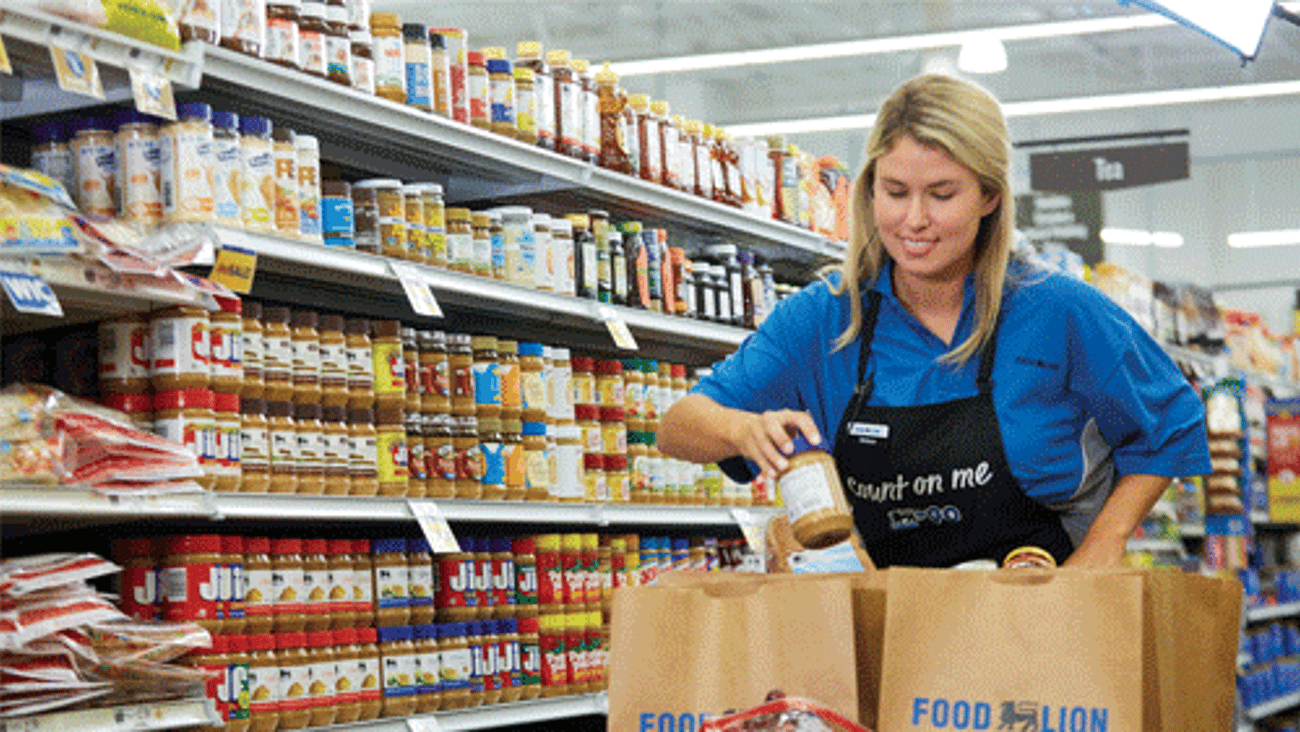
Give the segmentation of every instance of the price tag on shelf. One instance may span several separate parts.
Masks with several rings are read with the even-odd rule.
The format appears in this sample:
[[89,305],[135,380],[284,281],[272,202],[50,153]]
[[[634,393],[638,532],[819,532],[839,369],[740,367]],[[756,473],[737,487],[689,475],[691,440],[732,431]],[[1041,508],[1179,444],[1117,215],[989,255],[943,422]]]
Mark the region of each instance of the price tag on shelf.
[[410,511],[415,518],[430,545],[431,549],[434,553],[459,553],[461,549],[446,519],[442,514],[437,504],[431,501],[420,501],[410,500],[408,504]]
[[436,718],[432,717],[411,717],[406,720],[409,732],[442,732],[442,728]]
[[13,69],[2,38],[0,38],[0,72],[9,75],[13,75]]
[[218,249],[214,265],[208,279],[224,286],[235,292],[246,294],[251,291],[256,269],[257,255],[253,250],[226,245]]
[[176,109],[171,81],[166,77],[159,73],[135,66],[128,67],[135,107],[141,112],[176,121]]
[[442,318],[443,314],[431,290],[428,282],[420,271],[412,265],[402,262],[390,262],[390,267],[392,271],[398,278],[406,294],[413,311],[420,315],[431,317]]
[[617,347],[624,350],[635,351],[640,350],[637,343],[626,323],[622,320],[614,309],[608,306],[598,305],[596,309],[596,316],[604,323]]
[[741,531],[748,545],[753,552],[761,556],[765,556],[765,542],[766,522],[755,517],[747,508],[731,508],[731,514]]
[[55,45],[49,45],[49,51],[59,87],[65,91],[94,97],[103,100],[105,97],[96,62],[88,54]]
[[61,306],[54,292],[47,282],[40,277],[23,272],[0,270],[0,283],[17,312],[62,317],[63,313]]

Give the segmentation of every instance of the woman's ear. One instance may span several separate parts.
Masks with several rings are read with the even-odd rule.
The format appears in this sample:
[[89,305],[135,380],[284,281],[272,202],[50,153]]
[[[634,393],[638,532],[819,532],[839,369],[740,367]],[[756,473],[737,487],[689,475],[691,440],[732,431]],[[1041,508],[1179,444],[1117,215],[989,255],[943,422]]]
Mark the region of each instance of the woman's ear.
[[982,218],[990,214],[997,209],[1001,199],[1001,193],[992,192],[983,194],[983,202],[980,217]]

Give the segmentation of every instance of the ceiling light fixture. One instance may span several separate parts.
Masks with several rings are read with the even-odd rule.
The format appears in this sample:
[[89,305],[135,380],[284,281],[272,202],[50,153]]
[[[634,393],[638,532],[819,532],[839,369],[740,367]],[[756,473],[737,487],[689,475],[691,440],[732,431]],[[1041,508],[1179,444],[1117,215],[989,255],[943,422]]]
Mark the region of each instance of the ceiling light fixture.
[[996,37],[987,36],[982,38],[971,39],[962,44],[958,58],[957,67],[964,72],[974,74],[986,74],[1003,72],[1007,67],[1007,56],[1003,42]]
[[1151,231],[1115,228],[1106,227],[1098,233],[1103,243],[1110,245],[1141,246],[1154,246],[1162,248],[1175,248],[1182,247],[1184,243],[1183,237],[1175,232]]
[[754,50],[616,62],[611,65],[612,70],[622,77],[778,63],[901,52],[960,46],[970,41],[981,41],[990,38],[1003,42],[1145,29],[1176,25],[1173,21],[1152,12],[1106,18],[1019,25],[879,38]]
[[1228,235],[1227,240],[1228,246],[1232,248],[1248,248],[1291,245],[1300,245],[1300,229],[1262,231],[1252,232],[1239,232]]
[[[1300,94],[1300,81],[1285,81],[1212,87],[1055,99],[1008,102],[1001,106],[1006,117],[1032,117],[1058,114],[1210,102]],[[732,134],[738,136],[757,136],[870,128],[876,119],[874,113],[831,117],[785,120],[747,124],[723,125]]]

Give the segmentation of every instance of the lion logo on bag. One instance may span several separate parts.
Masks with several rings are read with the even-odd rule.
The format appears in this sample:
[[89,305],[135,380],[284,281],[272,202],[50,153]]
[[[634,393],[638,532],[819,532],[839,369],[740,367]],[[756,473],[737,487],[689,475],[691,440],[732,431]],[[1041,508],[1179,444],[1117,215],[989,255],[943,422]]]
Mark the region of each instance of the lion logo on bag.
[[1019,732],[1038,732],[1039,728],[1038,712],[1040,707],[1034,702],[1024,701],[1020,702],[1004,701],[1001,710],[1000,723],[997,729],[1001,731],[1005,729],[1015,731],[1016,725],[1021,724]]

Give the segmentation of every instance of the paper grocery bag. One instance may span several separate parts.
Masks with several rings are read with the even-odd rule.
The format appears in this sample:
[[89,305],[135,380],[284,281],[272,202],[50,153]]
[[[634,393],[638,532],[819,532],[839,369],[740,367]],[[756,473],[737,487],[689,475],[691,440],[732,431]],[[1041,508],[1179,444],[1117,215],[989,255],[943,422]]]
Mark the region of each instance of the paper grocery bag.
[[613,598],[608,729],[612,732],[638,732],[645,729],[696,732],[707,717],[761,705],[769,691],[779,689],[789,695],[815,700],[855,720],[858,715],[858,688],[855,669],[854,623],[850,584],[840,577],[830,576],[773,581],[701,581],[697,584],[619,588]]
[[1129,731],[1143,729],[1143,577],[1131,572],[1050,571],[967,571],[891,568],[888,579],[878,731],[980,729],[1016,732],[1070,732]]

